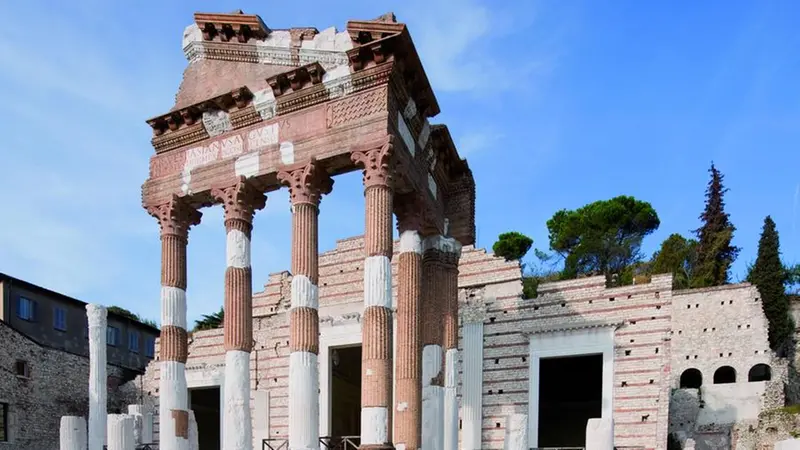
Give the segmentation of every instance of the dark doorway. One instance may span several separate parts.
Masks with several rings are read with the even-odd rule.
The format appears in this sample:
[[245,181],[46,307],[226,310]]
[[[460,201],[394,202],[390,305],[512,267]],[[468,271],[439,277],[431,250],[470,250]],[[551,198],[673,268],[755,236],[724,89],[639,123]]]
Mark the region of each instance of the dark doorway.
[[330,431],[332,436],[336,437],[349,436],[360,436],[361,392],[361,369],[362,347],[360,346],[339,347],[330,350],[331,384],[331,412],[330,416],[331,424]]
[[539,390],[539,400],[538,447],[584,447],[586,427],[589,419],[601,417],[602,399],[602,369],[603,361],[602,354],[585,356],[540,359]]
[[212,388],[206,388],[190,389],[190,407],[194,412],[198,430],[199,450],[220,450],[220,387],[214,387]]

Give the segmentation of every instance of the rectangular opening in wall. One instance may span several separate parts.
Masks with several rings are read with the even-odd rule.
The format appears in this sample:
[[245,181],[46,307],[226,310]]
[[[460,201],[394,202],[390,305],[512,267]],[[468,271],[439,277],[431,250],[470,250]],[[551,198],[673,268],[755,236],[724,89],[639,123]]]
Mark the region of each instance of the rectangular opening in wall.
[[[351,346],[331,348],[329,353],[331,373],[330,382],[330,405],[331,410],[330,417],[330,430],[331,436],[336,438],[361,436],[361,369],[362,345]],[[331,442],[330,445],[334,446],[337,442]]]
[[194,412],[197,424],[198,432],[199,450],[220,450],[220,420],[221,416],[220,399],[220,387],[211,387],[209,388],[195,388],[189,390],[190,407]]
[[538,447],[583,447],[585,443],[585,431],[588,419],[601,417],[602,397],[602,371],[603,361],[602,354],[549,358],[540,359]]

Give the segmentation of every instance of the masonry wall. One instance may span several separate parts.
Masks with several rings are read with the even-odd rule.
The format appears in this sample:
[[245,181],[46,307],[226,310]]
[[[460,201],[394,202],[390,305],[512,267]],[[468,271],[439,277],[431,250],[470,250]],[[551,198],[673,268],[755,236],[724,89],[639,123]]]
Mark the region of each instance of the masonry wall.
[[[460,299],[464,302],[482,301],[486,310],[484,321],[483,423],[482,428],[483,449],[501,448],[508,414],[518,412],[527,413],[529,368],[525,359],[528,355],[528,338],[522,334],[526,329],[598,321],[622,324],[615,334],[614,414],[617,446],[640,445],[649,448],[663,448],[666,442],[669,360],[669,346],[671,283],[670,277],[655,277],[651,284],[606,290],[602,276],[540,286],[541,297],[530,300],[523,299],[519,264],[491,256],[485,250],[464,247],[459,268]],[[290,299],[290,274],[283,272],[271,276],[263,291],[254,295],[254,337],[256,345],[251,357],[251,382],[255,437],[266,437],[267,423],[270,438],[285,439],[288,431],[288,310]],[[320,255],[320,319],[322,335],[358,323],[363,300],[363,238],[339,240],[336,249]],[[223,330],[195,332],[190,340],[187,374],[190,389],[219,380],[224,370]],[[144,383],[146,390],[157,397],[158,381],[158,364],[150,364]]]
[[[0,443],[1,450],[58,450],[60,416],[67,415],[88,416],[88,395],[89,363],[88,358],[41,346],[0,320],[0,402],[9,404],[9,443]],[[118,387],[118,383],[132,378],[133,374],[128,370],[109,365],[109,412],[119,412],[128,404],[136,402],[136,392],[130,383],[124,388]],[[15,365],[18,360],[26,361],[30,368],[30,377],[21,377],[16,374]]]
[[[675,389],[671,396],[670,432],[675,433],[681,440],[693,437],[701,448],[704,441],[710,443],[722,441],[730,446],[730,433],[734,424],[757,424],[760,412],[784,405],[784,383],[787,379],[787,360],[776,357],[769,347],[767,332],[768,325],[757,288],[747,283],[709,288],[675,291],[673,295],[672,352],[672,371],[670,386]],[[702,387],[698,389],[680,389],[681,376],[689,369],[699,370],[702,375]],[[769,365],[771,372],[771,381],[748,382],[750,369],[759,364]],[[736,374],[735,384],[715,384],[714,375],[721,367],[732,367]]]

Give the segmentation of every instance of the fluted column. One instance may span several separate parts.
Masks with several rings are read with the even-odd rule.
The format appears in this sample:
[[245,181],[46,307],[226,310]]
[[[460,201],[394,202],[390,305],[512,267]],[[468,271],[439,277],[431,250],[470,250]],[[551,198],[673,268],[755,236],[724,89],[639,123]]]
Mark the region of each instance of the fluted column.
[[148,212],[158,220],[160,225],[162,247],[161,290],[161,328],[159,358],[160,379],[159,384],[159,448],[163,450],[186,450],[188,446],[188,393],[185,372],[185,366],[188,354],[186,307],[187,266],[186,257],[189,227],[200,223],[201,213],[176,196],[166,203],[148,208]]
[[392,407],[392,342],[393,328],[392,311],[391,258],[393,253],[392,230],[393,198],[392,162],[393,150],[391,135],[383,147],[364,152],[356,152],[351,156],[354,162],[362,166],[366,213],[364,281],[364,309],[362,325],[362,371],[361,422],[361,449],[392,449],[390,430]]
[[255,212],[266,206],[266,196],[251,185],[244,177],[240,177],[232,186],[212,189],[212,196],[222,203],[225,215],[227,269],[225,273],[224,324],[225,372],[223,436],[223,450],[252,450],[252,424],[250,406],[250,355],[253,343],[252,322],[252,299],[251,242],[252,221]]
[[318,162],[312,159],[309,163],[286,168],[278,174],[279,181],[289,186],[292,209],[292,248],[291,269],[292,273],[290,323],[289,409],[289,450],[319,450],[319,384],[318,361],[319,343],[318,258],[318,215],[321,196],[330,192],[332,188],[332,180]]
[[59,438],[60,444],[59,450],[87,450],[87,425],[84,417],[74,416],[62,416],[60,422]]
[[110,414],[107,419],[108,450],[134,450],[136,445],[134,435],[134,418],[126,414]]
[[466,450],[480,450],[482,438],[482,391],[483,369],[483,323],[485,316],[485,306],[481,304],[467,305],[462,315],[463,344],[462,391],[462,440],[461,449]]
[[397,331],[396,380],[394,418],[394,444],[397,449],[416,450],[421,448],[422,376],[421,324],[420,317],[422,281],[422,243],[420,234],[423,224],[423,204],[414,193],[397,199],[395,207],[400,235],[398,268]]
[[105,442],[107,413],[107,351],[106,347],[107,331],[107,311],[104,306],[93,304],[86,305],[89,333],[89,412],[88,435],[89,450],[102,450]]
[[443,354],[442,348],[444,335],[444,331],[442,322],[444,310],[442,290],[443,269],[441,253],[436,246],[440,236],[432,236],[424,239],[423,244],[422,273],[422,391],[422,440],[426,450],[442,450],[444,443],[444,421]]
[[444,326],[443,344],[445,355],[444,368],[444,450],[458,450],[458,401],[457,397],[458,373],[457,367],[458,361],[458,263],[461,251],[461,244],[453,238],[447,237],[440,240],[439,245],[442,261],[442,281],[443,285],[442,289],[444,310],[443,320]]

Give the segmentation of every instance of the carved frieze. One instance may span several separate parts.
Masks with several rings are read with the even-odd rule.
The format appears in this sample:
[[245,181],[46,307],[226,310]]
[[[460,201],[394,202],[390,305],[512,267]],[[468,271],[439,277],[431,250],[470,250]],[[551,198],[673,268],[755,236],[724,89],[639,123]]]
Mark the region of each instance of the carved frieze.
[[356,95],[346,97],[338,102],[332,103],[327,107],[327,128],[332,128],[358,121],[360,119],[384,112],[386,110],[387,94],[387,88],[383,87]]

